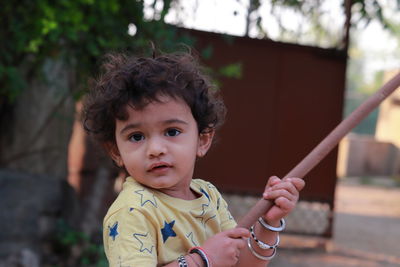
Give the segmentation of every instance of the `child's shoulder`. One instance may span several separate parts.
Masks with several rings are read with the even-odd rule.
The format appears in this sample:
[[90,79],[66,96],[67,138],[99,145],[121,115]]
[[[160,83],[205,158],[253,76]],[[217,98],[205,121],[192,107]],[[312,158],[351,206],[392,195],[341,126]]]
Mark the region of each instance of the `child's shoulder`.
[[193,179],[192,182],[191,186],[197,191],[201,193],[206,193],[209,195],[215,196],[218,197],[221,195],[216,186],[210,182],[202,179]]
[[216,189],[216,188],[211,182],[198,178],[194,179],[192,179],[191,186],[197,188],[201,188]]
[[150,207],[157,207],[157,201],[152,191],[146,188],[140,184],[135,181],[132,177],[128,177],[124,183],[121,191],[118,196],[112,204],[109,209],[107,213],[106,217],[109,217],[118,212],[119,213],[123,212],[130,213],[134,210],[147,210],[152,208]]

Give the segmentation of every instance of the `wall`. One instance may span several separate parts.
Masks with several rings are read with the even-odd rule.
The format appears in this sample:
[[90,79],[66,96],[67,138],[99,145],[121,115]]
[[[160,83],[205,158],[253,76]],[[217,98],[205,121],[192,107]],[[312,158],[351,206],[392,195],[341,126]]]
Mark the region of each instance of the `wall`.
[[[391,94],[388,98],[384,100],[380,107],[377,125],[377,129],[375,135],[376,139],[380,141],[391,142],[398,147],[400,147],[400,90],[398,89]],[[387,72],[385,76],[385,80],[386,82],[396,74],[397,74],[399,70]]]
[[[346,64],[346,57],[343,51],[332,50],[246,38],[242,38],[195,31],[190,31],[197,39],[196,46],[198,50],[211,45],[213,49],[213,55],[206,63],[215,70],[227,64],[242,63],[242,79],[228,79],[220,78],[222,85],[221,89],[228,111],[227,120],[220,133],[218,141],[205,158],[200,160],[195,171],[195,176],[209,180],[225,193],[260,195],[269,177],[275,175],[282,177],[304,158],[342,119]],[[292,232],[303,234],[309,234],[330,237],[332,233],[333,214],[336,179],[337,148],[336,148],[305,177],[307,185],[301,194],[302,201],[308,208],[302,209],[294,225],[325,225],[321,229],[309,232],[300,227]],[[309,210],[319,215],[310,217]],[[313,210],[315,206],[322,207]]]
[[400,151],[397,146],[389,142],[384,142],[377,140],[372,136],[366,136],[354,134],[349,134],[340,143],[338,166],[338,177],[361,176],[394,176],[400,174]]
[[[212,58],[206,63],[217,69],[226,64],[240,62],[243,66],[241,79],[222,79],[222,93],[228,109],[227,120],[220,133],[218,142],[211,150],[208,156],[200,161],[195,175],[211,180],[223,190],[228,192],[258,194],[263,190],[267,178],[272,175],[284,176],[314,148],[342,119],[343,96],[345,80],[346,56],[336,50],[331,50],[245,38],[226,37],[215,34],[192,31],[197,40],[197,47],[205,47],[211,43],[214,52]],[[313,170],[306,177],[307,185],[302,194],[303,199],[323,201],[333,205],[334,193],[336,181],[336,164],[337,150],[334,150]]]

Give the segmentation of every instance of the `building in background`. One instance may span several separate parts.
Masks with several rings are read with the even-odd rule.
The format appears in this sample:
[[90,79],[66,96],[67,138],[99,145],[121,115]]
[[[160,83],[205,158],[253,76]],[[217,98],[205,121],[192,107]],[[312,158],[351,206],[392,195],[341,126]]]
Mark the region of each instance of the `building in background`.
[[[400,90],[397,90],[384,100],[380,106],[375,135],[361,135],[352,133],[346,136],[341,142],[339,147],[338,164],[337,170],[338,177],[361,176],[384,176],[395,177],[400,176]],[[398,73],[398,69],[385,73],[384,83],[388,81]]]
[[[378,141],[388,142],[392,143],[398,147],[396,148],[400,148],[400,90],[396,90],[393,94],[388,97],[381,105],[377,123],[376,133],[375,136]],[[387,81],[395,75],[399,71],[392,71],[385,74],[385,81]]]

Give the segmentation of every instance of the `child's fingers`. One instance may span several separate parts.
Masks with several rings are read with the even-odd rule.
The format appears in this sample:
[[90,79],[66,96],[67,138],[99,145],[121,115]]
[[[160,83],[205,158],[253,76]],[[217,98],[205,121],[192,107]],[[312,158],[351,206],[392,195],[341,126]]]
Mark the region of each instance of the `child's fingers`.
[[240,227],[236,228],[234,228],[226,231],[226,235],[231,238],[246,238],[250,236],[250,233],[248,229]]
[[276,176],[271,176],[268,180],[264,191],[265,191],[269,188],[275,185],[280,183],[281,181],[281,179]]
[[274,200],[280,197],[286,198],[287,199],[291,201],[295,201],[297,198],[298,194],[293,194],[284,188],[282,189],[275,189],[271,191],[267,192],[264,193],[263,196],[264,199]]
[[292,178],[284,178],[285,181],[289,181],[291,183],[296,187],[297,191],[301,191],[304,187],[305,185],[305,181],[303,179],[294,177]]
[[241,239],[234,239],[235,245],[234,245],[237,249],[237,255],[241,254],[240,253],[240,249],[244,248],[246,244],[246,242],[244,238],[239,238]]
[[281,180],[279,177],[275,176],[272,176],[268,179],[267,186],[272,186],[279,183]]
[[[283,209],[279,206],[275,205],[270,209],[266,215],[267,221],[275,221],[280,219],[286,216],[291,210],[291,209],[286,207],[286,204],[282,203],[282,200],[278,200],[277,198],[278,203],[281,203],[278,205],[282,205]],[[286,200],[287,202],[287,199]]]
[[291,210],[295,207],[295,202],[288,199],[284,197],[279,197],[274,201],[276,206],[277,206],[282,210],[285,212],[289,212]]
[[285,189],[292,193],[292,194],[296,195],[304,188],[305,184],[304,180],[299,178],[284,178],[280,183],[275,185],[271,187],[266,190],[267,192],[270,191],[280,189]]
[[290,192],[290,193],[294,195],[298,195],[298,191],[294,184],[288,181],[284,181],[284,179],[282,182],[267,189],[267,193],[277,190],[286,190]]

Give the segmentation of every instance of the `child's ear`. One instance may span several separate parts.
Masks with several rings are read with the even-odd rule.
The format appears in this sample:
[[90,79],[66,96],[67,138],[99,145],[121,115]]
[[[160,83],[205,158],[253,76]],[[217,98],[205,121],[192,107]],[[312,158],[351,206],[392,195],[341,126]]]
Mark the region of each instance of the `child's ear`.
[[215,130],[213,129],[207,129],[207,130],[199,134],[199,142],[197,151],[197,155],[198,157],[202,157],[206,154],[210,147],[212,143],[213,138],[215,133]]
[[108,142],[104,144],[104,146],[106,150],[112,159],[117,165],[119,167],[123,167],[123,165],[124,165],[118,149],[117,145],[113,143],[109,142]]

